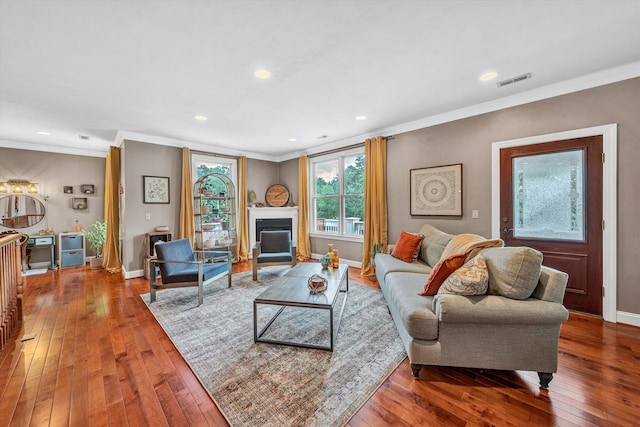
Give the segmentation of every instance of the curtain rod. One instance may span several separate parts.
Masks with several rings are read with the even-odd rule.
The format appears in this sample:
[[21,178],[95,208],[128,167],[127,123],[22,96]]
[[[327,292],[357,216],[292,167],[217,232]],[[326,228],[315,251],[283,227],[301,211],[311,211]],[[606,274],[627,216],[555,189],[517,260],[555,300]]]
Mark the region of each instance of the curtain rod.
[[[329,150],[317,153],[311,154],[306,157],[311,158],[322,156],[339,152],[348,150],[350,149],[363,147],[366,144],[363,142],[361,143],[355,144],[347,146]],[[388,135],[390,136],[383,136],[386,140],[390,140],[396,138],[392,135]]]
[[[221,154],[213,152],[208,152],[190,149],[190,153],[192,154],[196,154],[207,155],[225,158],[234,159],[238,159],[242,156],[236,156],[224,154]],[[181,150],[183,148],[179,147],[180,151]]]

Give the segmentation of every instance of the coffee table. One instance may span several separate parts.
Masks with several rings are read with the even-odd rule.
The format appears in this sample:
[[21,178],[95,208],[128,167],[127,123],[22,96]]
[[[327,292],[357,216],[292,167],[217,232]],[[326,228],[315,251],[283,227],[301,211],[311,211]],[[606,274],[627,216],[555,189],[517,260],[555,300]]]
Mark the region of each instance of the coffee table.
[[[345,264],[331,270],[323,270],[319,263],[299,263],[263,292],[253,302],[254,328],[254,342],[261,342],[287,345],[333,351],[340,323],[348,295],[348,268]],[[283,312],[289,307],[326,311],[328,315],[329,344],[325,345],[308,342],[298,342],[285,337],[280,339],[273,337],[264,337],[269,329]],[[318,274],[327,279],[327,288],[322,294],[312,294],[307,287],[308,279],[314,274]],[[267,308],[264,306],[281,306],[259,331],[258,324],[260,309]],[[307,325],[289,320],[287,327],[302,329]],[[338,300],[342,300],[341,306],[336,314],[336,307]]]

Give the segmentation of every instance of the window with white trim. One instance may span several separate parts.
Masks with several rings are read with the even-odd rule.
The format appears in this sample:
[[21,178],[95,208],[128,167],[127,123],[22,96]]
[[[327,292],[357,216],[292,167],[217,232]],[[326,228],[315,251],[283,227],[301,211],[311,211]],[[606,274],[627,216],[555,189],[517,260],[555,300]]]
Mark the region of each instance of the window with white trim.
[[312,232],[323,234],[356,237],[362,237],[364,233],[364,172],[365,162],[364,147],[359,149],[336,153],[311,159],[310,168],[312,219]]
[[[219,173],[228,176],[234,184],[234,185],[237,190],[237,160],[233,158],[219,157],[214,155],[198,154],[192,154],[191,163],[191,167],[192,183],[194,183],[200,178],[211,173]],[[221,191],[226,189],[220,188]]]

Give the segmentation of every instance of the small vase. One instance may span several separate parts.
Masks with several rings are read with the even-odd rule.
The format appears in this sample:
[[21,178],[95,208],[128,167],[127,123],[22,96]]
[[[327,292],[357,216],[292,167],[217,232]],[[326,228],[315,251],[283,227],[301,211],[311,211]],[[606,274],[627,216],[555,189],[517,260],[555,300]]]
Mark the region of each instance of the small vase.
[[75,223],[72,228],[72,231],[75,232],[82,232],[83,230],[83,228],[81,224],[80,225],[78,218],[77,220],[76,218]]

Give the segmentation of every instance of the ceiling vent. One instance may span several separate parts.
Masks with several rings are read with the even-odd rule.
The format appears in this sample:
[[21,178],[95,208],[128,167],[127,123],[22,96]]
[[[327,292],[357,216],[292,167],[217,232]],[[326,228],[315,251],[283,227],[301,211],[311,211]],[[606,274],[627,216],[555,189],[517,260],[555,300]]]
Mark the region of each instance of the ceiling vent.
[[519,82],[524,80],[531,79],[531,73],[529,73],[518,76],[505,80],[496,83],[498,87],[501,87]]
[[83,135],[79,135],[79,138],[82,140],[89,140],[90,138],[89,136]]

